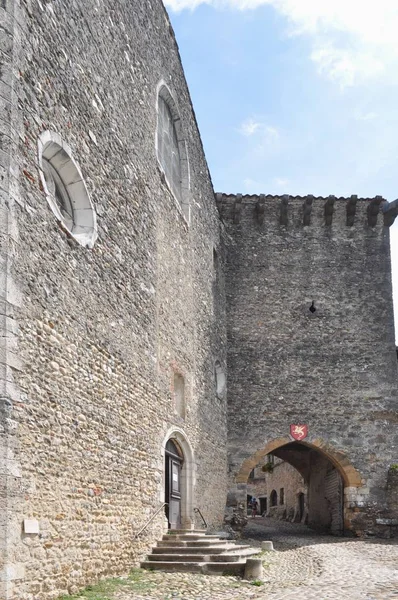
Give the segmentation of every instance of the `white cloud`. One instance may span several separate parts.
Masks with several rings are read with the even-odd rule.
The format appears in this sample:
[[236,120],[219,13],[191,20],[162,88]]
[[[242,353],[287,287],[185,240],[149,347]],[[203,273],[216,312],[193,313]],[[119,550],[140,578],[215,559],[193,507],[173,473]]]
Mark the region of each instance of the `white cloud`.
[[243,181],[244,191],[250,193],[256,193],[256,191],[260,188],[258,187],[262,185],[257,181],[250,178],[245,178]]
[[249,118],[242,122],[242,123],[239,128],[239,131],[243,136],[248,137],[252,135],[260,128],[262,124],[260,122],[256,122],[253,118]]
[[250,117],[243,121],[237,130],[241,135],[249,139],[250,139],[249,147],[253,157],[265,159],[277,155],[280,151],[282,143],[282,138],[279,130],[275,127],[267,124],[261,120]]
[[263,122],[250,117],[243,121],[238,129],[240,134],[246,137],[250,137],[256,135],[261,137],[262,141],[275,142],[280,139],[280,134],[277,128],[273,126],[267,125]]
[[378,114],[374,112],[363,113],[359,112],[355,114],[355,119],[358,121],[372,121],[378,118]]
[[365,50],[355,50],[339,49],[332,46],[321,46],[312,51],[311,58],[317,65],[320,73],[324,74],[337,83],[342,87],[352,86],[360,80],[372,78],[384,73],[385,67],[382,61],[373,56]]
[[288,31],[289,35],[308,35],[312,42],[311,58],[321,74],[325,75],[342,86],[351,86],[359,83],[384,77],[397,81],[398,67],[398,45],[397,41],[398,21],[398,0],[318,0],[165,0],[165,4],[172,10],[194,9],[201,4],[206,4],[218,9],[228,8],[239,10],[251,10],[263,5],[271,5],[288,20],[289,26]]
[[[239,134],[246,138],[245,147],[248,156],[250,156],[250,163],[255,164],[259,161],[267,161],[274,158],[280,154],[286,141],[280,132],[277,127],[268,124],[263,120],[250,117],[243,121],[237,130]],[[247,189],[251,191],[257,186],[258,182],[248,179],[244,182]]]
[[285,187],[289,184],[289,180],[288,179],[280,178],[275,178],[274,181],[274,185],[278,187],[279,188],[287,188]]
[[270,126],[265,126],[264,129],[264,133],[266,138],[270,141],[275,141],[279,140],[280,136],[280,134],[277,128]]

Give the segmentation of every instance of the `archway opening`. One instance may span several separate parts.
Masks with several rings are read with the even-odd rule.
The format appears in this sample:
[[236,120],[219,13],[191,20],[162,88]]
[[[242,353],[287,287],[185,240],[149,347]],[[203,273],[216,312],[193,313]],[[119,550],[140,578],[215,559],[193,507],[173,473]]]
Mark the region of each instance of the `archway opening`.
[[247,488],[247,493],[258,500],[261,516],[291,522],[306,522],[306,514],[304,508],[306,501],[300,504],[299,495],[300,493],[303,499],[307,497],[307,486],[302,476],[295,467],[288,462],[272,454],[268,454],[252,471],[253,475],[248,479]]
[[[247,479],[247,493],[259,500],[267,497],[267,507],[263,515],[281,520],[306,524],[313,529],[338,535],[344,534],[344,491],[346,474],[332,458],[319,448],[307,443],[290,441],[275,448],[267,455],[262,454],[254,469],[254,477]],[[249,460],[247,466],[253,474],[253,460]]]

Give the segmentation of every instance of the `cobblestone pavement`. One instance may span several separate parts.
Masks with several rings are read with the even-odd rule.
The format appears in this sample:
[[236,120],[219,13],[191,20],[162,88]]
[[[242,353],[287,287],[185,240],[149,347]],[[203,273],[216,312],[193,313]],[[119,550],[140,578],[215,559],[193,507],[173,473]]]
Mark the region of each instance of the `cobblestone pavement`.
[[317,535],[304,526],[284,523],[259,518],[250,522],[245,531],[245,536],[253,546],[261,546],[261,540],[273,540],[276,551],[264,553],[265,571],[265,582],[258,587],[231,576],[209,576],[190,574],[151,572],[140,575],[134,590],[122,586],[115,595],[116,600],[240,600],[252,599],[294,600],[398,600],[398,544],[396,540],[362,540]]

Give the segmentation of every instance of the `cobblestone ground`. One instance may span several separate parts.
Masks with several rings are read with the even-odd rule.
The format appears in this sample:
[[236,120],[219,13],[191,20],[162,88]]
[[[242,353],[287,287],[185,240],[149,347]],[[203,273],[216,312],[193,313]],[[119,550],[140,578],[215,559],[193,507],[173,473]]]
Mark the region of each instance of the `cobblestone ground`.
[[268,552],[263,556],[266,565],[264,584],[258,587],[231,576],[208,576],[192,574],[149,572],[141,576],[134,592],[123,586],[115,594],[116,600],[235,600],[255,599],[284,600],[398,600],[398,544],[396,540],[362,540],[317,535],[304,526],[284,523],[259,518],[251,521],[245,531],[245,536],[253,546],[261,546],[261,541],[265,539],[273,541],[276,552]]

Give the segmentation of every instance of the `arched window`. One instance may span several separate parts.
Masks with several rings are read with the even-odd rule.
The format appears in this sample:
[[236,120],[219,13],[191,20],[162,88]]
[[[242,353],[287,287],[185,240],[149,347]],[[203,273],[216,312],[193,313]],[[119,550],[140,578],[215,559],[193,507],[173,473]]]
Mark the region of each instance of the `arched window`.
[[175,440],[169,439],[166,444],[166,452],[181,459],[182,461],[183,457],[183,454],[178,444]]
[[158,116],[156,141],[157,151],[157,157],[169,188],[176,200],[188,224],[190,217],[189,192],[189,172],[188,157],[179,112],[175,101],[170,91],[166,85],[161,83],[158,90],[157,116]]
[[270,506],[277,506],[277,494],[276,490],[272,490],[272,491],[270,495]]
[[172,113],[167,103],[163,97],[159,95],[158,104],[158,157],[165,173],[167,179],[177,200],[181,203],[181,164],[177,132]]
[[79,167],[72,155],[71,149],[56,132],[46,131],[40,135],[38,142],[38,157],[42,186],[49,205],[56,218],[78,243],[86,247],[92,248],[97,237],[97,230],[96,215]]

